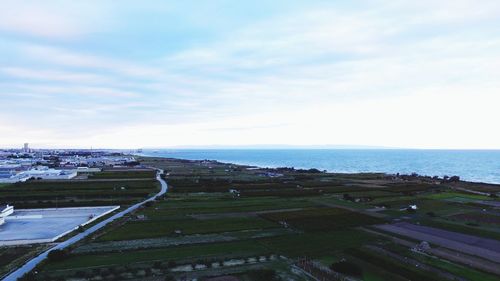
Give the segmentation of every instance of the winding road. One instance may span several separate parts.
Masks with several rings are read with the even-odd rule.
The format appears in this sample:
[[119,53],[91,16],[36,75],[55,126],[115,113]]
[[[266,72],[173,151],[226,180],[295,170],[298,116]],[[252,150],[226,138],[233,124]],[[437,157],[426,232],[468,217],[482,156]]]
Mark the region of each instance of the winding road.
[[98,223],[86,230],[74,236],[67,240],[62,242],[51,248],[43,252],[23,265],[23,266],[12,272],[3,279],[3,281],[14,281],[21,277],[32,270],[41,262],[46,259],[49,252],[53,250],[59,249],[63,249],[81,240],[91,234],[102,228],[111,222],[137,209],[146,203],[153,200],[158,196],[160,196],[166,193],[168,189],[168,184],[160,177],[164,170],[157,169],[158,171],[156,178],[161,184],[161,189],[158,193],[151,197],[143,201],[131,206],[124,210]]

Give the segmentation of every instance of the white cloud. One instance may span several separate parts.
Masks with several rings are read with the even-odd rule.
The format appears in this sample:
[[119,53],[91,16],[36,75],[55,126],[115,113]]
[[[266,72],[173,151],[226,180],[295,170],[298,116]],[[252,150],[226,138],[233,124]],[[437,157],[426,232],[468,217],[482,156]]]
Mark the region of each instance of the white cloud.
[[[43,105],[47,119],[61,120],[45,126],[44,142],[72,146],[118,146],[123,147],[218,144],[257,144],[274,143],[297,144],[348,144],[436,148],[498,148],[500,133],[493,129],[500,117],[495,108],[500,102],[497,92],[500,87],[500,41],[492,34],[497,34],[500,11],[494,1],[426,1],[413,2],[376,1],[371,7],[360,5],[341,9],[332,4],[280,15],[255,23],[211,42],[207,41],[173,54],[169,53],[157,60],[132,60],[125,55],[105,56],[54,45],[28,44],[18,50],[37,66],[3,66],[0,71],[12,77],[46,85],[27,85],[19,88],[46,95],[72,93],[79,96],[91,96],[92,99],[71,100],[55,105]],[[66,133],[69,128],[60,125],[72,124],[81,129]]]
[[166,74],[157,68],[138,63],[131,62],[127,60],[114,59],[112,58],[70,51],[61,48],[39,45],[24,45],[20,47],[25,55],[29,56],[33,61],[43,62],[54,65],[60,65],[70,67],[82,68],[98,70],[105,70],[133,77],[146,77],[155,78],[162,77]]
[[104,6],[100,4],[100,9],[88,3],[72,1],[63,2],[61,1],[29,1],[6,0],[1,2],[0,17],[0,30],[17,34],[54,39],[73,39],[97,30],[98,25],[101,31],[103,22],[108,21],[105,16]]
[[20,93],[31,93],[30,96],[33,97],[39,96],[41,97],[45,97],[48,95],[61,95],[59,94],[68,95],[76,95],[84,97],[87,96],[106,98],[108,97],[113,98],[125,98],[140,97],[140,95],[134,92],[119,89],[115,88],[97,87],[93,86],[76,86],[72,85],[63,87],[61,86],[33,85],[28,85],[22,84],[24,85],[8,85],[14,88]]
[[92,84],[105,82],[110,80],[102,76],[94,74],[77,72],[73,71],[64,71],[48,69],[20,68],[22,67],[4,67],[0,68],[0,72],[13,77],[18,78],[29,80],[52,81],[83,83]]

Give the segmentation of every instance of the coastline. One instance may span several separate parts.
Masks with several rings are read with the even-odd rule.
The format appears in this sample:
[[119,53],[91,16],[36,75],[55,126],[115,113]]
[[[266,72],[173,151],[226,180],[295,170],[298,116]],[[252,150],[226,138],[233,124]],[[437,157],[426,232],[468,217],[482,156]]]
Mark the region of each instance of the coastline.
[[[226,149],[222,150],[212,149],[184,149],[178,150],[167,149],[163,150],[149,150],[139,153],[133,153],[134,156],[168,158],[184,160],[211,160],[223,163],[275,169],[282,167],[292,167],[298,169],[316,169],[330,173],[347,174],[379,173],[389,175],[404,174],[408,175],[415,174],[425,177],[446,177],[459,176],[461,181],[470,183],[492,185],[500,185],[500,166],[495,169],[495,163],[500,163],[500,160],[487,162],[481,161],[489,170],[482,166],[475,170],[467,169],[463,162],[467,162],[467,158],[460,161],[453,159],[447,162],[439,158],[440,165],[432,169],[425,165],[426,161],[419,159],[397,159],[390,164],[390,160],[369,158],[364,162],[371,162],[370,164],[362,163],[358,166],[350,159],[344,159],[339,157],[332,159],[309,159],[305,161],[300,157],[304,156],[299,154],[297,159],[292,158],[299,152],[309,152],[316,153],[323,151],[329,154],[333,150],[291,150],[285,149],[277,150],[269,149],[265,150],[253,149]],[[337,150],[333,151],[349,158],[349,153],[356,153],[357,161],[363,160],[362,155],[368,153],[384,153],[388,150]],[[286,159],[274,159],[268,156],[277,151],[280,157],[286,156]],[[421,152],[423,150],[401,150],[393,149],[390,153],[401,151],[415,153]],[[450,152],[455,150],[443,150],[439,152]],[[461,151],[468,153],[473,153],[476,151]],[[445,170],[454,172],[441,172]],[[500,151],[495,151],[500,155]],[[263,157],[259,158],[264,152]]]

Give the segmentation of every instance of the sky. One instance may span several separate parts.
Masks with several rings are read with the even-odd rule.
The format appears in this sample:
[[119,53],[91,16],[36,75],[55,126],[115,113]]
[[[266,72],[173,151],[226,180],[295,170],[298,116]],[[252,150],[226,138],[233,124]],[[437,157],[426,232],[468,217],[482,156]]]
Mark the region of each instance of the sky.
[[409,148],[500,149],[500,5],[497,0],[446,0],[396,1],[390,0],[316,1],[274,0],[232,1],[228,0],[138,1],[121,0],[47,1],[0,0],[0,147],[20,147],[26,141],[36,148],[126,148],[218,145],[225,146],[275,144],[292,145],[361,145]]

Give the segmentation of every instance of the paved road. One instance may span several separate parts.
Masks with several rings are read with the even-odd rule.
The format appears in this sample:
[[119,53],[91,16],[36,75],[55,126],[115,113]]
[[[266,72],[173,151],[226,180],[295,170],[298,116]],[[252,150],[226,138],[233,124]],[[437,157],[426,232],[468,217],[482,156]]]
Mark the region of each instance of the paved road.
[[158,196],[162,195],[166,193],[168,188],[167,184],[159,175],[164,172],[158,169],[157,178],[161,185],[161,190],[157,194],[118,213],[112,216],[105,220],[100,222],[93,226],[83,232],[76,235],[67,240],[60,243],[37,256],[29,261],[21,267],[4,278],[3,281],[14,281],[21,277],[28,272],[30,272],[37,265],[46,258],[49,252],[53,250],[59,249],[63,249],[81,240],[87,236],[95,232],[105,226],[109,223],[137,209],[144,204],[149,201],[153,200]]

